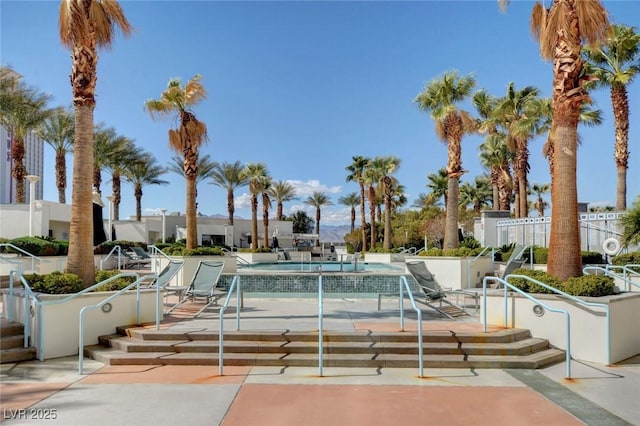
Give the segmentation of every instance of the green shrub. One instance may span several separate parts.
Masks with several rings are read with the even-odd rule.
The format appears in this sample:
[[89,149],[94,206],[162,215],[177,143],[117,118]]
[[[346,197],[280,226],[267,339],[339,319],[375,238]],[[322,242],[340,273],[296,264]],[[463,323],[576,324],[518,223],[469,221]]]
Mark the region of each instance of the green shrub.
[[434,247],[419,253],[419,256],[442,256],[442,249],[435,247]]
[[[52,256],[57,255],[59,249],[57,244],[37,237],[20,237],[7,242],[35,256]],[[7,249],[10,252],[15,250]]]
[[548,248],[542,247],[534,246],[533,251],[533,263],[536,264],[547,264],[548,262]]
[[602,264],[606,263],[604,258],[602,254],[598,252],[592,251],[582,251],[581,253],[582,263],[583,265],[594,264]]
[[49,274],[38,277],[31,281],[25,275],[25,278],[33,290],[33,291],[42,293],[53,294],[67,294],[76,293],[84,289],[84,286],[82,281],[77,275],[69,273],[64,273],[57,271]]
[[[544,271],[519,268],[512,273],[515,275],[524,275],[551,286],[562,290],[562,283],[560,279]],[[523,291],[531,293],[553,293],[551,290],[523,278],[509,278],[508,282]]]
[[[610,260],[613,265],[622,266],[632,264],[636,265],[640,264],[640,251],[632,252],[619,255],[611,258]],[[633,268],[636,272],[640,272],[640,268]]]
[[586,275],[582,276],[569,278],[563,285],[563,291],[571,295],[578,296],[582,296],[599,297],[614,294],[614,281],[612,277],[601,275]]
[[460,244],[461,249],[463,247],[471,249],[477,249],[481,247],[481,243],[472,236],[465,236],[463,240]]
[[[194,249],[187,249],[183,247],[178,245],[174,245],[163,250],[164,253],[170,256],[223,256],[224,254],[221,247],[198,247]],[[272,250],[268,249],[269,253]]]
[[[96,288],[94,291],[115,291],[124,288],[135,281],[137,279],[133,276],[128,276],[124,277],[121,277],[117,279]],[[96,282],[101,282],[106,280],[120,273],[121,272],[117,270],[111,271],[104,270],[100,270],[96,272]]]

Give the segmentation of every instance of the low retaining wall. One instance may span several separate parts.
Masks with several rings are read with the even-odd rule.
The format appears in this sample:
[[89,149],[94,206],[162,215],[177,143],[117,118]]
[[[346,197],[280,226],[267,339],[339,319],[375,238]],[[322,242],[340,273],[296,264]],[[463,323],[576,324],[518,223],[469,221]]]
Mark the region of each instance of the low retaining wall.
[[[533,296],[549,306],[567,310],[570,316],[571,352],[573,358],[605,364],[611,364],[619,362],[640,353],[640,334],[637,328],[637,314],[640,310],[640,292],[630,292],[612,296],[594,298],[590,297],[580,298],[586,301],[604,304],[608,307],[610,316],[607,320],[605,308],[584,306],[572,301],[554,295],[534,294]],[[566,328],[565,315],[548,311],[530,300],[518,294],[509,293],[507,300],[507,326],[512,327],[530,329],[533,336],[548,339],[553,346],[566,350]],[[504,290],[492,290],[487,298],[487,324],[499,326],[504,325]],[[606,347],[608,334],[610,339],[610,347]],[[481,303],[481,318],[483,318],[483,307]]]

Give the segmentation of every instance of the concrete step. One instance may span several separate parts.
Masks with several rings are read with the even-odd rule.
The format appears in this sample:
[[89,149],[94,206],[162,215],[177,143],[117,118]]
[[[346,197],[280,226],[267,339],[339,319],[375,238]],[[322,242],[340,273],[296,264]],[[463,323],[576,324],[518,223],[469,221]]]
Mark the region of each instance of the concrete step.
[[[529,330],[515,329],[505,329],[487,333],[454,333],[443,331],[428,331],[423,334],[423,354],[425,366],[455,368],[536,368],[564,360],[564,352],[550,348],[547,340],[531,337]],[[109,365],[218,365],[219,338],[216,332],[179,332],[168,330],[152,330],[141,327],[119,327],[120,333],[101,337],[98,345],[85,346],[85,355]],[[416,367],[418,351],[417,332],[384,332],[376,333],[368,332],[324,332],[323,337],[323,358],[325,366],[360,367]],[[318,364],[318,332],[254,331],[235,331],[224,334],[224,365],[271,366],[313,366]]]
[[24,348],[24,329],[23,324],[15,322],[10,322],[3,317],[0,321],[0,363],[10,363],[36,359],[36,350],[32,347]]
[[[522,355],[498,355],[488,356],[441,354],[424,355],[424,368],[511,368],[534,369],[565,360],[564,352],[556,349],[547,349],[539,352]],[[109,348],[97,350],[87,346],[86,351],[94,359],[106,364],[115,365],[218,365],[218,353],[172,352],[150,352],[128,353]],[[323,365],[329,367],[413,368],[418,366],[417,356],[413,354],[400,354],[390,353],[372,355],[368,354],[342,354],[328,353],[323,355]],[[318,353],[224,353],[224,364],[230,366],[299,366],[312,367],[318,365]]]

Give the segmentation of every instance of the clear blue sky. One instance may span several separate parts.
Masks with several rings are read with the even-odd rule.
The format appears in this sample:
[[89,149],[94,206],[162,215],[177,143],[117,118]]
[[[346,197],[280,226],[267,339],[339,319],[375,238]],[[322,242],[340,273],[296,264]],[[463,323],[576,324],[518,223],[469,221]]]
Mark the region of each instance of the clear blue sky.
[[[497,96],[503,95],[510,80],[519,88],[529,85],[537,86],[545,97],[551,94],[552,65],[541,60],[537,44],[529,33],[530,1],[513,1],[506,14],[501,14],[496,1],[312,2],[122,1],[122,6],[135,31],[129,39],[117,38],[111,51],[100,51],[95,122],[114,127],[118,133],[134,139],[137,146],[154,153],[160,164],[167,164],[174,153],[168,148],[167,133],[171,120],[154,121],[142,110],[145,99],[158,98],[170,78],[179,77],[184,81],[200,73],[209,96],[194,112],[208,125],[210,141],[201,151],[216,161],[265,162],[274,180],[290,180],[298,189],[300,199],[284,206],[286,215],[302,209],[313,217],[313,210],[301,202],[314,191],[325,191],[336,205],[322,209],[322,224],[348,224],[349,210],[337,202],[339,197],[358,190],[357,184],[344,181],[353,156],[397,155],[402,161],[396,176],[405,187],[410,206],[420,193],[426,193],[427,176],[447,164],[447,147],[436,138],[432,119],[412,102],[427,82],[449,70],[476,76],[477,86]],[[53,95],[53,105],[71,104],[69,52],[60,45],[57,29],[58,1],[0,1],[0,65],[13,67],[30,84]],[[615,205],[616,173],[613,155],[614,130],[608,91],[598,90],[592,96],[604,113],[604,124],[596,129],[580,129],[582,141],[578,157],[579,200],[598,205]],[[631,116],[628,205],[640,194],[640,81],[636,81],[629,87]],[[157,213],[161,208],[184,212],[184,178],[168,172],[169,186],[144,186],[143,214]],[[225,190],[203,182],[198,189],[199,213],[226,215]],[[640,1],[604,1],[613,22],[640,27]],[[469,171],[461,180],[470,182],[483,171],[477,157],[481,137],[474,136],[463,139],[463,167]],[[541,153],[543,138],[530,141],[530,183],[549,183],[548,165]],[[55,201],[54,153],[46,146],[44,199]],[[120,218],[135,214],[133,188],[124,184]],[[236,192],[237,216],[249,218],[247,187]],[[111,194],[109,175],[103,173],[102,195]],[[66,196],[70,199],[71,179]]]

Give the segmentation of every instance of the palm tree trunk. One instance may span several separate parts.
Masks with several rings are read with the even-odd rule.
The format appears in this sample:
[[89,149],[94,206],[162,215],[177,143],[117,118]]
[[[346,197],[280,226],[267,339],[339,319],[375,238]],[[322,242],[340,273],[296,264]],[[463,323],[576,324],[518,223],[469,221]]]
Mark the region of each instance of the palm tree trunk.
[[24,138],[14,136],[12,148],[12,158],[13,166],[12,175],[15,180],[16,190],[16,202],[21,204],[25,203],[25,177],[27,174],[24,162],[25,151]]
[[315,232],[317,235],[316,244],[314,245],[319,246],[320,246],[320,226],[321,212],[320,207],[317,207],[316,210],[316,216],[315,214],[316,222]]
[[384,182],[384,202],[385,208],[384,227],[383,250],[390,250],[391,240],[391,196],[392,198],[391,189],[391,178],[385,175]]
[[136,201],[136,219],[137,221],[141,221],[141,199],[143,194],[142,190],[142,186],[140,184],[136,184],[134,190],[134,194]]
[[121,200],[121,177],[119,172],[114,172],[112,178],[113,211],[113,219],[117,222],[119,219],[119,207]]
[[93,152],[93,113],[94,103],[79,103],[74,106],[75,112],[75,134],[74,138],[72,192],[70,232],[69,237],[69,246],[67,262],[67,272],[73,273],[79,276],[85,286],[91,285],[95,280],[95,267],[93,245],[93,233],[92,198]]
[[257,195],[251,194],[251,204],[252,226],[252,234],[251,249],[255,251],[258,247],[258,221],[257,216],[258,204]]
[[613,111],[613,115],[615,119],[615,140],[614,155],[616,164],[617,176],[616,201],[616,209],[619,211],[626,211],[627,174],[629,154],[628,149],[629,119],[629,111],[627,91],[625,85],[621,85],[612,87],[611,92]]
[[227,198],[228,220],[228,224],[231,226],[235,225],[234,224],[234,214],[235,210],[234,201],[234,196],[233,189],[228,189],[227,192]]
[[363,182],[359,182],[360,186],[360,203],[361,225],[361,231],[362,243],[361,252],[364,254],[367,250],[366,224],[365,207],[365,190]]
[[376,213],[375,215],[376,210],[375,199],[375,190],[372,184],[369,188],[369,201],[370,219],[371,223],[370,228],[370,249],[375,248],[376,244],[376,224],[375,219]]
[[459,189],[459,177],[455,175],[453,176],[449,176],[447,190],[448,195],[447,199],[445,219],[445,234],[443,246],[443,249],[454,249],[459,247],[458,232],[458,211]]
[[196,194],[196,175],[188,175],[186,178],[186,198],[187,202],[186,207],[186,220],[187,236],[186,249],[193,249],[197,247],[197,229]]
[[66,160],[65,153],[64,149],[57,149],[56,152],[55,166],[56,174],[56,186],[58,190],[58,199],[60,204],[66,204],[66,196],[65,192],[66,188]]
[[[264,193],[263,196],[263,247],[266,247],[265,248],[270,246],[269,241],[269,224],[268,209],[268,205],[265,201],[269,200],[268,199]],[[264,199],[267,198],[267,200]]]

